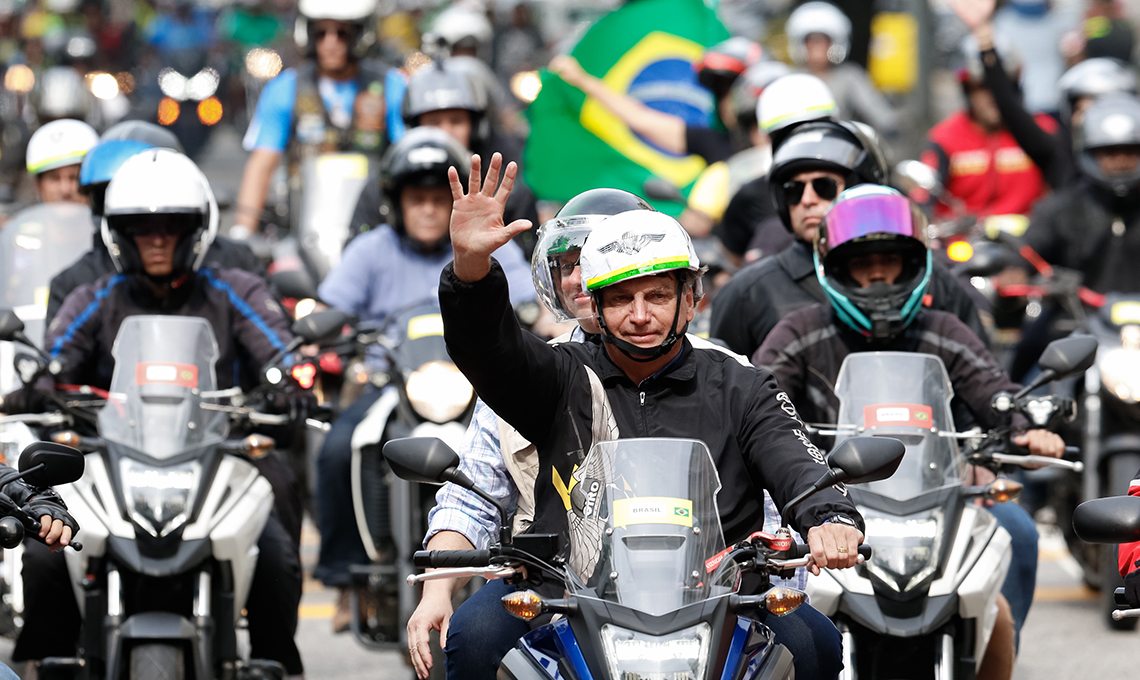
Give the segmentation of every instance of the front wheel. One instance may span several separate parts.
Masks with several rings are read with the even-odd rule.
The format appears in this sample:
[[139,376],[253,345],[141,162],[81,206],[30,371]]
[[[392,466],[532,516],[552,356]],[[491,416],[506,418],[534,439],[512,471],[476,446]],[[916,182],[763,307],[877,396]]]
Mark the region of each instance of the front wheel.
[[184,651],[182,647],[166,643],[148,643],[134,646],[131,651],[130,658],[130,680],[185,680]]

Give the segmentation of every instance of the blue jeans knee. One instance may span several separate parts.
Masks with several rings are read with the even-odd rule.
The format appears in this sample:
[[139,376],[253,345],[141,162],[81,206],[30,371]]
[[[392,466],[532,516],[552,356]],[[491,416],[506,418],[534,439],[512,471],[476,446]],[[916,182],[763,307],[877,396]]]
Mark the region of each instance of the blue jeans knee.
[[1014,620],[1017,641],[1031,605],[1035,588],[1038,553],[1038,534],[1033,520],[1025,510],[1015,503],[996,504],[989,509],[999,523],[1011,536],[1012,557],[1010,567],[1002,587],[1002,593],[1009,603]]
[[805,605],[784,617],[768,616],[765,623],[774,633],[776,642],[787,647],[793,656],[796,680],[835,680],[842,669],[842,639],[838,630],[828,618],[810,606]]
[[445,653],[448,680],[495,680],[502,659],[530,629],[527,623],[509,614],[501,605],[501,597],[516,590],[516,586],[509,585],[500,580],[489,582],[477,591],[457,609],[450,620]]

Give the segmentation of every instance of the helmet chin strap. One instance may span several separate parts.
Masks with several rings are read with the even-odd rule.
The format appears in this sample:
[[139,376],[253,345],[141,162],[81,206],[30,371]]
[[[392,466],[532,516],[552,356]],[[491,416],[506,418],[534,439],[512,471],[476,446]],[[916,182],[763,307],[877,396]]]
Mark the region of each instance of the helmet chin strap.
[[602,294],[600,290],[594,293],[595,304],[599,312],[597,316],[603,342],[614,346],[623,354],[635,362],[646,363],[656,360],[669,352],[678,339],[687,332],[688,322],[679,335],[676,331],[676,326],[679,319],[682,294],[682,284],[678,280],[678,293],[674,317],[668,335],[661,344],[650,348],[644,348],[619,338],[610,331],[605,321],[602,303]]

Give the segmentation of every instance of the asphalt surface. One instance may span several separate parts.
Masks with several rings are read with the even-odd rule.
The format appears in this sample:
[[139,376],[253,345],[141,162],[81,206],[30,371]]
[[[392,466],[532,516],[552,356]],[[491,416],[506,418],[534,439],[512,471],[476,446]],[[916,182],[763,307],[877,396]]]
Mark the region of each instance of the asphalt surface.
[[[1021,636],[1021,648],[1014,676],[1015,680],[1033,680],[1049,678],[1140,678],[1140,632],[1110,632],[1102,621],[1096,594],[1081,585],[1079,570],[1052,527],[1042,526],[1037,596]],[[404,680],[414,677],[399,653],[367,651],[348,634],[333,635],[330,622],[335,606],[335,594],[310,578],[306,580],[297,639],[309,679],[364,680]],[[240,148],[240,134],[231,128],[218,129],[207,152],[198,160],[213,184],[235,197],[246,155]],[[309,526],[303,538],[302,554],[308,576],[316,560],[319,538]],[[0,638],[0,661],[10,663],[11,641]],[[222,221],[223,228],[233,223],[228,214]],[[14,668],[23,675],[24,668]]]

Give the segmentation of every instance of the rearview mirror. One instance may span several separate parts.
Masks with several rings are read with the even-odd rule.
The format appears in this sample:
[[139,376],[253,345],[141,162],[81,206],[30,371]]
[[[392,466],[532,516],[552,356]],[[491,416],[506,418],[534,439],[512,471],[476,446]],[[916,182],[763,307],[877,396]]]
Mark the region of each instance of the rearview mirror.
[[1103,543],[1114,544],[1134,542],[1140,540],[1140,497],[1120,496],[1086,501],[1076,508],[1073,514],[1073,527],[1078,537],[1089,543]]
[[12,309],[0,309],[0,340],[7,341],[17,341],[17,336],[21,334],[24,329],[24,324],[20,318]]
[[329,309],[310,314],[299,319],[293,324],[292,329],[293,334],[301,338],[307,343],[315,343],[332,335],[339,332],[350,319],[350,315],[340,310]]
[[895,167],[896,182],[904,189],[904,193],[908,193],[912,188],[920,188],[932,194],[938,195],[944,191],[937,171],[924,163],[914,160],[906,160],[898,163]]
[[23,475],[23,479],[29,484],[36,487],[48,487],[71,483],[78,480],[83,474],[85,467],[85,459],[81,452],[71,447],[51,442],[35,442],[24,449],[19,459],[19,470]]
[[460,464],[459,456],[446,444],[440,439],[431,437],[412,437],[391,440],[384,444],[383,454],[392,470],[399,478],[407,481],[434,484],[442,484],[449,481],[454,481]]
[[317,288],[310,275],[303,269],[276,271],[269,276],[269,282],[279,295],[286,298],[303,299],[316,299],[318,294]]
[[827,458],[827,466],[838,473],[833,481],[859,484],[882,480],[894,474],[901,462],[906,450],[904,445],[897,439],[877,436],[873,437],[855,437],[844,440]]
[[668,181],[659,177],[654,176],[644,181],[642,188],[644,195],[648,198],[655,200],[668,201],[681,203],[685,203],[686,199],[675,185]]
[[1096,338],[1091,336],[1073,336],[1052,341],[1046,348],[1038,361],[1041,368],[1050,371],[1054,374],[1051,379],[1062,378],[1082,373],[1092,365],[1095,359],[1098,344]]

